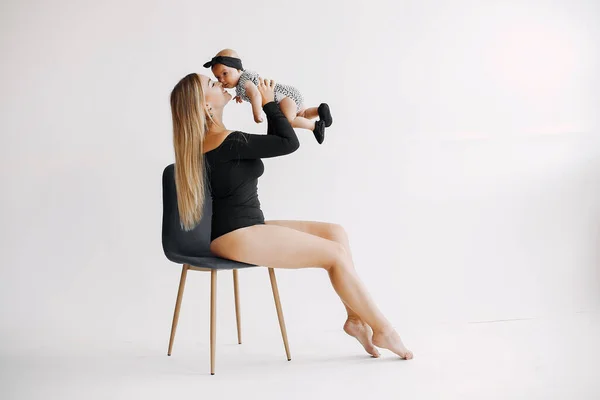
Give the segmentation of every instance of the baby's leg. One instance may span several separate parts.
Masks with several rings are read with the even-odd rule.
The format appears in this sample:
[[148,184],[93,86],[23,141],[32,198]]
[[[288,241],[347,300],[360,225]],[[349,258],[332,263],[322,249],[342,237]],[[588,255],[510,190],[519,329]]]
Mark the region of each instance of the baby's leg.
[[317,117],[318,117],[318,108],[316,107],[311,107],[309,108],[303,109],[299,111],[298,116],[300,116],[309,119],[313,119]]
[[298,128],[307,129],[312,131],[315,127],[315,122],[303,117],[297,115],[297,105],[292,99],[288,97],[284,97],[279,104],[281,109],[283,113],[290,122],[294,128]]
[[322,120],[315,121],[299,116],[298,116],[296,103],[290,97],[284,97],[279,104],[282,111],[288,120],[294,128],[301,128],[311,130],[319,144],[323,143],[324,139],[325,124]]
[[313,119],[317,117],[324,121],[326,127],[332,126],[333,119],[332,119],[329,107],[326,103],[322,103],[317,107],[313,107],[306,109],[301,110],[298,114],[299,116],[304,117],[309,119]]

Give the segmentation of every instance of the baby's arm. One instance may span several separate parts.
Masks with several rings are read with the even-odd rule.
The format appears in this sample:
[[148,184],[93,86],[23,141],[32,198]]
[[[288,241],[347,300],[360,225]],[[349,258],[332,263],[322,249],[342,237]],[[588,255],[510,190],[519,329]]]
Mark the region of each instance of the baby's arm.
[[255,122],[259,123],[263,121],[262,116],[262,97],[257,87],[253,82],[249,80],[245,84],[245,88],[246,94],[250,100],[254,117]]

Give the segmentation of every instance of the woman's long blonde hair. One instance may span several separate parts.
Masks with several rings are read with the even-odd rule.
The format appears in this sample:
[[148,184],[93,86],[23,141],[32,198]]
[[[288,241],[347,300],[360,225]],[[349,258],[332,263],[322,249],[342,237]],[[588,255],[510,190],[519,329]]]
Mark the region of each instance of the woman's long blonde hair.
[[204,96],[199,75],[192,72],[180,80],[171,92],[170,100],[173,124],[173,140],[175,156],[175,178],[178,206],[181,228],[187,231],[192,230],[201,219],[205,198],[205,179],[203,145],[205,136],[208,129],[207,113]]

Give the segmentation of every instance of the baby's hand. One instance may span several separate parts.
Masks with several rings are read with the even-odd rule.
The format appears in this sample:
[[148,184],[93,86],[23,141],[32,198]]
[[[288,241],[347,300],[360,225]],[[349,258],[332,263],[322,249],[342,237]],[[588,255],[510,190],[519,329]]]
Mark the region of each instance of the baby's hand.
[[235,99],[236,103],[242,103],[243,101],[239,95],[237,96],[235,96],[234,101]]
[[263,121],[263,119],[261,115],[255,115],[254,117],[254,121],[257,123],[262,123]]

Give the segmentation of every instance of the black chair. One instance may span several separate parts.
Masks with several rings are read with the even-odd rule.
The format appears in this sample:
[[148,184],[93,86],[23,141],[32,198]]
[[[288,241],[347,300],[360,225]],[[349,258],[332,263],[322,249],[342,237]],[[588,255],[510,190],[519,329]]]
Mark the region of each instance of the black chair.
[[[211,195],[207,188],[205,204],[201,221],[193,230],[186,232],[180,227],[174,171],[174,164],[170,164],[163,170],[163,203],[162,244],[165,255],[170,261],[183,265],[174,313],[168,351],[168,355],[171,355],[187,273],[188,270],[199,271],[211,271],[211,277],[210,345],[210,355],[211,375],[215,374],[216,317],[216,287],[217,270],[233,270],[233,277],[238,340],[241,345],[241,325],[238,286],[238,269],[256,267],[256,265],[238,262],[215,256],[210,250],[210,243],[212,208]],[[286,331],[274,269],[268,268],[274,298],[285,349],[288,361],[291,360]]]

